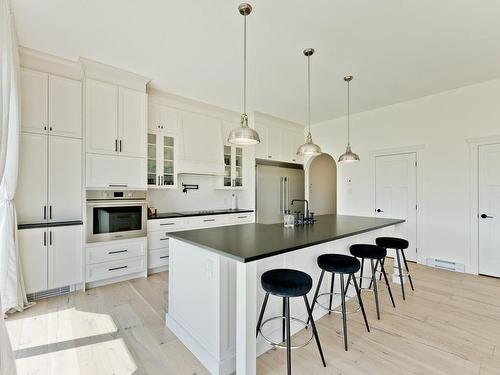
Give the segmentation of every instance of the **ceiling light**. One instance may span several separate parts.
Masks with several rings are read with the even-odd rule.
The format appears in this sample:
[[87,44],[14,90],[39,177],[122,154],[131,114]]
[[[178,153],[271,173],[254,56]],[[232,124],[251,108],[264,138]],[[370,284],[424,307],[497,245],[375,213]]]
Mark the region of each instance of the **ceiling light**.
[[339,162],[351,162],[358,161],[360,160],[359,156],[355,153],[352,152],[350,144],[350,83],[353,79],[355,77],[351,76],[347,76],[343,78],[345,79],[343,80],[347,82],[347,113],[348,135],[348,142],[346,150],[346,152],[339,157]]

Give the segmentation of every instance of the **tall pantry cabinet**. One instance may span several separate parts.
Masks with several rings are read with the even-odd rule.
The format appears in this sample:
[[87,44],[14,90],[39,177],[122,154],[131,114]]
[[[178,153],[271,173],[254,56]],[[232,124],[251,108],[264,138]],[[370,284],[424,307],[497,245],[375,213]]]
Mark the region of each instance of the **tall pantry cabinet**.
[[19,226],[18,240],[27,292],[32,298],[37,298],[32,294],[75,285],[82,282],[82,109],[82,86],[81,81],[27,68],[21,68],[21,130],[18,180],[15,201]]

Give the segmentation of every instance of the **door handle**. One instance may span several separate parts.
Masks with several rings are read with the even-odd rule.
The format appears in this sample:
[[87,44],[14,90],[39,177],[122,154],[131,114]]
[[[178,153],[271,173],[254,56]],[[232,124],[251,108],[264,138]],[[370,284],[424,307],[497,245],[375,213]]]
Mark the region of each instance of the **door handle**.
[[384,212],[384,211],[380,209],[376,209],[376,212],[379,213]]
[[44,231],[43,242],[44,248],[47,244],[46,231]]
[[284,205],[284,210],[287,211],[289,210],[289,191],[288,178],[286,177],[284,177],[284,200],[285,198]]
[[479,216],[483,219],[486,219],[493,218],[495,217],[489,216],[486,214],[482,214]]
[[119,151],[118,150],[118,141],[119,140],[115,139],[115,152]]
[[283,213],[284,211],[284,178],[282,177],[280,177],[280,213]]
[[47,218],[47,208],[45,204],[43,207],[43,219],[46,220]]
[[49,231],[49,245],[52,246],[52,231]]
[[52,219],[52,205],[50,205],[49,208],[49,219]]
[[119,152],[122,152],[122,140],[120,140],[119,143]]
[[158,176],[158,183],[157,183],[159,187],[160,183],[160,176]]

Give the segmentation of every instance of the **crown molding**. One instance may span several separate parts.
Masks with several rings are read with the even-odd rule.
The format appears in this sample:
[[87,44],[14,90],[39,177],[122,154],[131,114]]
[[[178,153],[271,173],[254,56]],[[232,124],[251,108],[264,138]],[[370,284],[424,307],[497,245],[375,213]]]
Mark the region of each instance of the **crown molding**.
[[137,74],[114,67],[113,66],[97,62],[80,56],[79,61],[83,69],[84,78],[90,78],[114,84],[146,93],[146,86],[151,80],[151,79]]
[[26,47],[20,46],[19,49],[20,63],[22,67],[45,72],[77,80],[82,80],[83,73],[81,65],[77,62],[65,59],[43,52]]

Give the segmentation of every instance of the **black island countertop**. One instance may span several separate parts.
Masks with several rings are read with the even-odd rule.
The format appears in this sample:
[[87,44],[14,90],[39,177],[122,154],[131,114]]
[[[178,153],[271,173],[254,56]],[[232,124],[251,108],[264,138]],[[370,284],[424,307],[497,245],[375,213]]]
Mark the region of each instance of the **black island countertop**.
[[185,211],[169,212],[159,213],[149,216],[147,220],[163,219],[172,218],[187,217],[200,216],[217,215],[237,213],[249,213],[255,211],[251,209],[215,209],[217,210],[195,211]]
[[184,231],[169,233],[169,237],[187,242],[200,247],[245,263],[281,254],[302,248],[319,244],[355,235],[405,222],[406,220],[342,215],[319,215],[315,224],[290,228],[285,228],[282,223],[276,224],[259,224],[253,223]]

